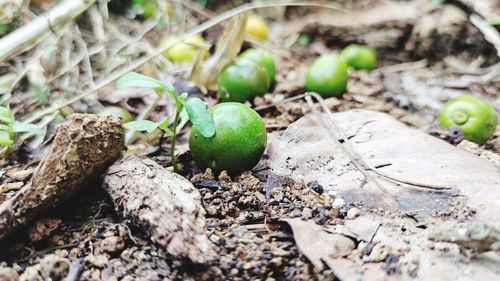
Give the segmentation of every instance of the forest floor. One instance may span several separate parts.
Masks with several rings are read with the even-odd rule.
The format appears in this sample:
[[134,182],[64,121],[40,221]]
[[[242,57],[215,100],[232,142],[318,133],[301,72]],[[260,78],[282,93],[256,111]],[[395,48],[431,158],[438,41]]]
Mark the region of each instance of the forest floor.
[[[395,120],[441,142],[452,151],[466,152],[486,166],[500,169],[500,130],[482,146],[476,145],[436,125],[436,116],[444,101],[465,93],[473,93],[489,100],[500,113],[500,83],[499,44],[490,37],[499,36],[498,28],[488,29],[474,21],[474,16],[490,17],[496,8],[475,7],[472,1],[451,1],[445,4],[434,1],[340,1],[342,7],[354,12],[346,14],[322,7],[276,7],[256,10],[271,24],[270,41],[257,43],[259,47],[271,50],[277,59],[277,84],[273,92],[256,98],[250,104],[264,119],[268,133],[268,146],[263,158],[255,168],[238,176],[216,175],[193,166],[187,146],[189,128],[179,135],[179,160],[183,167],[181,174],[198,189],[205,214],[205,234],[215,246],[218,258],[205,264],[198,264],[171,254],[163,246],[151,242],[149,234],[134,222],[123,217],[102,187],[102,177],[92,178],[72,197],[37,217],[0,243],[0,280],[80,280],[418,280],[473,280],[500,277],[498,247],[479,252],[476,247],[428,238],[432,229],[440,224],[455,229],[466,228],[476,221],[474,208],[456,199],[456,193],[445,199],[446,208],[433,209],[430,215],[411,210],[392,209],[345,197],[319,180],[317,185],[296,181],[270,182],[280,176],[273,165],[279,165],[280,141],[287,136],[287,128],[306,115],[321,111],[320,103],[308,104],[306,99],[292,99],[305,93],[303,78],[310,63],[320,54],[341,49],[352,42],[365,43],[378,49],[379,66],[371,72],[350,70],[348,89],[342,98],[326,98],[322,103],[334,114],[359,109],[386,113]],[[95,87],[90,67],[98,81],[132,60],[148,54],[164,34],[187,30],[233,7],[229,4],[209,4],[205,7],[173,1],[174,13],[180,19],[177,27],[161,29],[156,22],[131,20],[122,15],[112,13],[100,32],[92,25],[100,21],[97,5],[52,39],[61,47],[60,58],[39,63],[44,69],[50,95],[45,102],[35,98],[36,92],[30,88],[31,69],[8,100],[19,121],[29,119],[42,109]],[[63,118],[64,110],[93,113],[107,105],[121,105],[137,115],[145,111],[152,98],[149,91],[117,90],[113,84],[108,84],[98,91],[41,119],[39,125],[45,124],[46,134],[17,145],[14,156],[0,160],[0,203],[7,201],[28,185],[55,131],[56,121]],[[156,75],[212,105],[217,101],[212,91],[206,95],[185,77],[187,65],[178,68],[160,57],[140,66],[139,71]],[[128,146],[130,153],[150,158],[162,166],[169,166],[169,144],[159,146],[157,137]],[[0,74],[19,73],[26,66],[42,56],[43,46],[23,53],[0,65]],[[150,120],[158,120],[173,107],[163,98],[149,115]],[[216,26],[203,33],[212,45],[223,27]],[[434,190],[419,199],[435,201],[447,194]],[[84,43],[88,46],[84,60],[78,61]],[[98,35],[113,37],[101,44]],[[426,260],[444,264],[433,268]],[[499,5],[497,1],[484,1],[485,5]],[[500,201],[499,190],[492,198]],[[301,36],[307,36],[307,42],[299,42]],[[391,153],[405,153],[403,147]],[[324,250],[327,246],[335,245],[336,249]],[[247,41],[244,48],[254,45]]]

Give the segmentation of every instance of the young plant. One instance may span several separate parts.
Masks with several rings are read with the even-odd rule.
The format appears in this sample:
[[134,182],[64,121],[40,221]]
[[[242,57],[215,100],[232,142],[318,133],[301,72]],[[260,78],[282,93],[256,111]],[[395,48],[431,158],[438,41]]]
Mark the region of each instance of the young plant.
[[149,120],[139,120],[126,123],[124,126],[128,129],[136,131],[147,131],[149,134],[158,128],[162,130],[167,134],[172,137],[171,146],[171,161],[175,172],[177,169],[177,164],[175,155],[176,143],[176,138],[178,133],[186,122],[190,121],[193,125],[204,137],[209,138],[215,136],[215,126],[214,121],[211,115],[208,111],[205,103],[200,98],[187,98],[187,93],[178,95],[171,84],[134,72],[130,72],[121,77],[117,82],[117,88],[137,87],[144,88],[149,88],[157,91],[161,91],[170,95],[174,100],[176,104],[176,112],[172,123],[168,117],[158,122],[154,122]]
[[14,116],[10,108],[6,107],[0,106],[0,156],[2,157],[6,155],[11,151],[13,147],[18,133],[22,133],[25,132],[35,134],[42,134],[43,132],[40,128],[33,124],[25,124],[21,122],[16,121]]

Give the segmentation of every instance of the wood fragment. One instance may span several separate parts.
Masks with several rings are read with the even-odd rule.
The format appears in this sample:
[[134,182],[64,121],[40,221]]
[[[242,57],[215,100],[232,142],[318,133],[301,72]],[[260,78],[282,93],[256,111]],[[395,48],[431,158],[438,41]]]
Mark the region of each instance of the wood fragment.
[[214,246],[209,240],[205,233],[205,211],[201,204],[201,197],[198,191],[188,180],[177,174],[170,172],[150,159],[143,160],[133,156],[127,155],[110,167],[104,179],[104,188],[110,195],[117,210],[130,219],[136,224],[141,226],[150,236],[152,241],[164,246],[171,255],[188,258],[195,263],[203,264],[213,260],[217,257]]
[[124,130],[117,118],[87,114],[73,114],[60,126],[52,144],[40,163],[31,183],[24,187],[14,196],[0,205],[0,240],[20,226],[36,217],[44,211],[53,207],[68,198],[79,189],[87,178],[98,174],[105,169],[120,156],[124,147]]
[[24,50],[41,41],[51,34],[55,32],[66,24],[74,19],[78,16],[94,3],[97,0],[67,0],[52,8],[47,14],[43,14],[34,19],[34,20],[11,33],[0,40],[0,62],[7,60],[11,55]]

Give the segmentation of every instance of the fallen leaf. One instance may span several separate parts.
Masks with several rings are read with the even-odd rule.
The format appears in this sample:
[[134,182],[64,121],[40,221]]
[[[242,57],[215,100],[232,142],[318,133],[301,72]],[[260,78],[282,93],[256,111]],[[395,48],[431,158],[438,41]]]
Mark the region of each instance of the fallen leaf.
[[301,252],[318,268],[323,268],[322,260],[329,257],[333,258],[346,256],[351,253],[355,246],[353,240],[339,234],[325,232],[322,226],[318,225],[312,221],[305,221],[300,219],[290,218],[281,220],[290,225],[296,243]]
[[[283,136],[272,144],[271,150],[270,165],[272,169],[269,183],[279,184],[279,178],[287,178],[304,183],[316,181],[324,187],[326,192],[344,199],[347,203],[356,204],[373,209],[381,208],[413,213],[423,218],[428,217],[440,210],[451,210],[453,206],[473,207],[477,212],[476,219],[491,223],[500,224],[500,168],[487,161],[422,132],[408,127],[384,113],[362,110],[352,110],[333,114],[334,120],[350,141],[353,151],[379,172],[401,181],[396,183],[378,177],[376,182],[366,182],[365,176],[353,164],[353,160],[335,140],[325,123],[328,115],[322,115],[320,120],[313,114],[308,114],[288,127]],[[408,185],[400,182],[413,183]]]
[[190,80],[196,83],[201,88],[212,90],[216,90],[217,79],[223,70],[238,54],[243,43],[245,33],[245,29],[248,13],[243,13],[232,18],[217,41],[215,53],[207,61],[202,61],[200,57],[197,58],[190,73]]
[[[275,140],[270,147],[270,161],[271,170],[267,188],[272,188],[287,180],[302,182],[316,181],[323,186],[326,192],[363,210],[358,218],[324,228],[298,220],[290,222],[299,249],[317,266],[324,262],[334,273],[339,280],[433,280],[497,280],[500,273],[498,264],[500,260],[495,252],[478,253],[478,258],[462,259],[459,247],[455,243],[430,241],[429,237],[438,230],[447,230],[451,233],[459,227],[485,222],[491,225],[498,225],[500,221],[500,168],[490,162],[422,132],[408,127],[386,114],[364,110],[354,110],[332,114],[335,122],[348,139],[352,147],[351,154],[355,154],[387,176],[421,185],[422,187],[390,181],[380,178],[367,182],[364,174],[354,166],[352,156],[347,153],[335,139],[326,123],[327,115],[308,114],[289,126],[281,138]],[[326,231],[355,240],[390,246],[370,255],[357,250],[342,252],[344,256],[327,254],[331,238]],[[372,262],[359,264],[365,259]]]

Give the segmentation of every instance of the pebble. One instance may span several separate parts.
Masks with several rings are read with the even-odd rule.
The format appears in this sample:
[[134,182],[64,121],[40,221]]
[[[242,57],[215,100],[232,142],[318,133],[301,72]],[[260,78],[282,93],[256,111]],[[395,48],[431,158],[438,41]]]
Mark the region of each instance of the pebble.
[[349,219],[353,219],[359,216],[361,212],[358,208],[354,207],[352,208],[350,208],[347,212],[347,214],[346,218]]
[[0,280],[5,281],[17,281],[19,280],[19,276],[17,272],[13,268],[3,267],[1,268],[0,269]]

